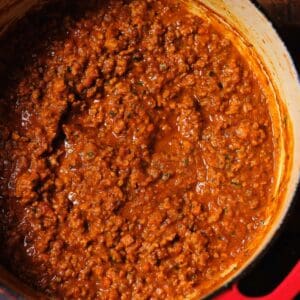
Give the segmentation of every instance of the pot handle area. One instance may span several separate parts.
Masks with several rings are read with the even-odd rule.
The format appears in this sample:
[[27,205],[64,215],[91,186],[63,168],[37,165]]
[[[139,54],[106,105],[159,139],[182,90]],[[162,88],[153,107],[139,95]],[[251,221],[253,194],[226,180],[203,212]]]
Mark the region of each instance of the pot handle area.
[[255,2],[258,4],[271,20],[271,21],[279,26],[300,26],[300,21],[299,17],[300,13],[300,1],[296,0],[256,0]]
[[[300,262],[299,260],[292,270],[279,286],[272,292],[268,295],[260,297],[248,297],[241,294],[238,288],[237,284],[235,284],[229,289],[218,296],[213,298],[215,300],[280,300],[284,299],[287,300],[291,300],[295,299],[298,294],[299,296],[300,290]],[[6,289],[0,287],[0,300],[16,300],[21,298],[11,293]]]
[[276,289],[269,294],[265,296],[259,297],[249,297],[242,295],[238,288],[237,284],[235,284],[229,289],[220,295],[214,298],[214,300],[280,300],[284,299],[287,300],[291,300],[295,299],[298,294],[299,296],[300,290],[300,262],[299,260],[292,270]]

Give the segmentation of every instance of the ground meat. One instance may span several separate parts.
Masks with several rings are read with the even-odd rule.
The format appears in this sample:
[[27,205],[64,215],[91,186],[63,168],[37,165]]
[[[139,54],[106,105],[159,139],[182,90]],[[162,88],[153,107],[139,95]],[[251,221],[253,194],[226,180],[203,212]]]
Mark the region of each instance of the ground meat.
[[254,73],[232,44],[208,22],[190,14],[181,4],[174,0],[110,0],[105,5],[95,1],[75,1],[59,4],[60,9],[49,6],[47,13],[29,16],[13,34],[7,36],[5,42],[13,57],[6,81],[2,80],[0,119],[1,132],[0,155],[1,172],[0,225],[0,257],[3,264],[28,284],[54,297],[68,299],[179,299],[197,291],[201,295],[218,282],[227,268],[247,255],[246,248],[262,229],[271,190],[274,162],[272,128],[265,95]]

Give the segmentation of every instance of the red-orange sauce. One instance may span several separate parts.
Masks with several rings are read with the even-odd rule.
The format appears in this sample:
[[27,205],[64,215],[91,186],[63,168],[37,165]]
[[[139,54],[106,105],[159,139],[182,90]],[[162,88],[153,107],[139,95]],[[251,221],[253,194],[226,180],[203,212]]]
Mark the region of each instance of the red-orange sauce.
[[102,5],[95,3],[90,7],[73,2],[75,13],[69,13],[69,5],[50,9],[39,18],[34,15],[23,22],[21,27],[4,41],[13,58],[7,80],[1,91],[0,146],[1,184],[0,216],[1,240],[0,246],[1,260],[11,271],[33,287],[55,297],[75,299],[176,299],[189,295],[209,282],[213,286],[223,272],[237,260],[247,256],[246,248],[262,229],[271,189],[274,167],[272,128],[266,98],[259,81],[232,43],[205,21],[187,12],[183,6],[175,1],[134,0],[130,1],[111,0]]

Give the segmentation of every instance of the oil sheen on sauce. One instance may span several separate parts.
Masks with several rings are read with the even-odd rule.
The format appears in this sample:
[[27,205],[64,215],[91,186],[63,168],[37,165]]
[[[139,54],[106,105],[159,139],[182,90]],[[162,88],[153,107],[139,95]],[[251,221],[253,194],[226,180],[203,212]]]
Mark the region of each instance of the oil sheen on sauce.
[[97,1],[73,1],[47,7],[44,12],[31,15],[3,40],[11,59],[7,79],[1,81],[0,104],[0,163],[1,167],[0,232],[0,260],[7,268],[31,286],[54,297],[68,299],[180,299],[198,291],[201,296],[205,287],[212,287],[234,263],[247,257],[247,247],[263,229],[274,172],[274,154],[272,127],[265,96],[258,79],[231,42],[205,20],[190,14],[179,2],[168,0],[109,0],[104,4]]

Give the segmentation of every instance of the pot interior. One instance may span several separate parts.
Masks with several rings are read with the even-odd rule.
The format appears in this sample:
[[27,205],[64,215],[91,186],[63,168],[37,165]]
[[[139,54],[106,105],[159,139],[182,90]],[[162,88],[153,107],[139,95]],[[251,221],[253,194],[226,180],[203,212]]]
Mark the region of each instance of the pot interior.
[[[273,202],[269,209],[269,218],[265,224],[265,229],[248,250],[251,255],[245,260],[237,262],[225,271],[214,288],[207,287],[206,294],[208,295],[234,278],[255,260],[270,241],[280,226],[290,206],[297,184],[300,166],[300,131],[293,125],[300,124],[299,85],[295,69],[288,53],[272,26],[258,10],[248,1],[238,2],[234,0],[181,0],[186,4],[191,12],[209,21],[216,27],[227,27],[226,37],[232,41],[243,55],[247,56],[249,65],[257,71],[257,76],[263,85],[269,100],[268,103],[274,128],[274,134],[277,138],[276,164],[276,178],[273,193]],[[5,0],[0,2],[0,34],[4,34],[8,29],[16,24],[17,20],[21,18],[31,9],[39,9],[45,1],[31,0],[13,1]],[[1,276],[0,281],[6,286],[30,297],[34,297],[34,292],[23,285],[4,270],[1,270]],[[197,293],[190,297],[196,297]]]

